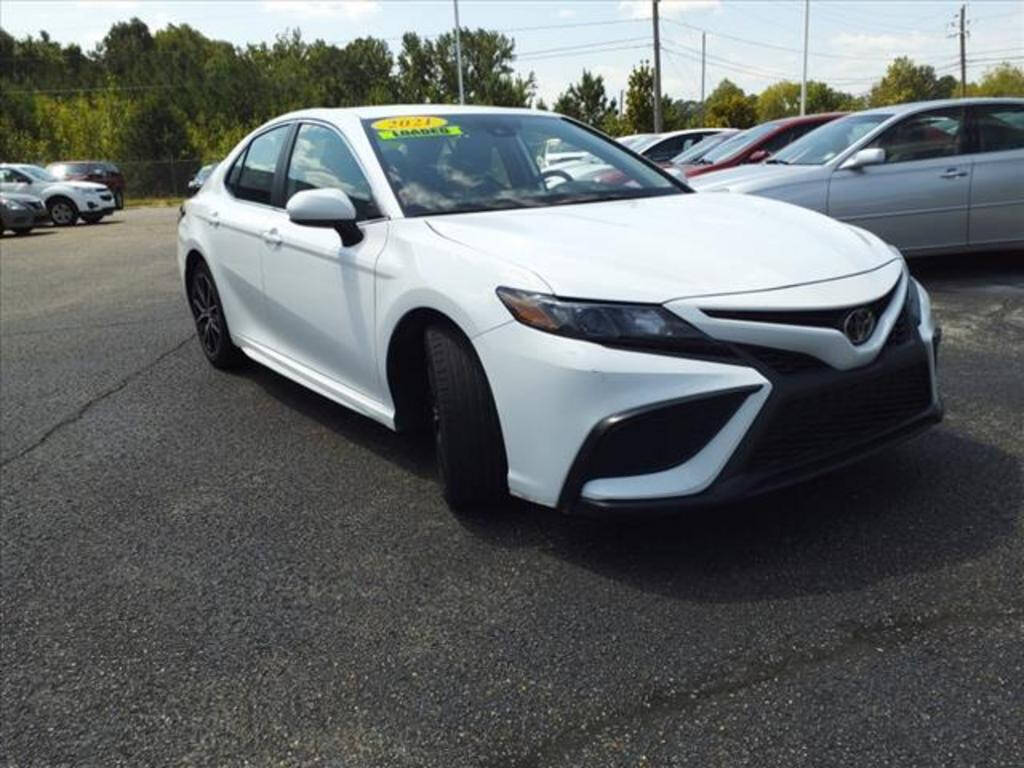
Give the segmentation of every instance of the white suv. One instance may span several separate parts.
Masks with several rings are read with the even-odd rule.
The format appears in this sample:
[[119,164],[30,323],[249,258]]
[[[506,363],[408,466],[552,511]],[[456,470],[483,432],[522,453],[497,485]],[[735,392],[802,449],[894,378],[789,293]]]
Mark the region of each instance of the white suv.
[[70,226],[80,218],[86,223],[93,224],[115,211],[114,196],[106,186],[92,182],[59,180],[42,167],[28,164],[0,164],[0,191],[32,194],[44,200],[53,223],[58,226]]
[[[526,110],[429,105],[303,111],[270,121],[242,141],[182,209],[177,258],[203,350],[213,366],[230,366],[246,356],[395,430],[434,427],[445,496],[455,507],[490,503],[510,493],[546,506],[590,510],[663,509],[743,497],[808,477],[925,428],[942,416],[935,375],[937,339],[927,294],[910,276],[901,254],[871,234],[787,203],[738,195],[701,195],[603,135],[565,117]],[[567,178],[541,161],[552,142],[618,170],[601,181]]]

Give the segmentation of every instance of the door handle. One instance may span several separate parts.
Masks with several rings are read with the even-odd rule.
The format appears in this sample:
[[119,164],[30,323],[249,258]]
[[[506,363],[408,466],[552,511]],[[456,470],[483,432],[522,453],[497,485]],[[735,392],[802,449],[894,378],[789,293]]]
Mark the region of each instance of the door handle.
[[276,229],[272,229],[261,233],[261,237],[265,243],[272,247],[280,246],[283,241],[281,237],[278,234]]
[[215,228],[219,227],[220,223],[219,216],[219,212],[215,211],[211,211],[209,215],[208,223]]
[[940,174],[940,178],[946,179],[950,179],[967,176],[967,170],[962,170],[951,168]]

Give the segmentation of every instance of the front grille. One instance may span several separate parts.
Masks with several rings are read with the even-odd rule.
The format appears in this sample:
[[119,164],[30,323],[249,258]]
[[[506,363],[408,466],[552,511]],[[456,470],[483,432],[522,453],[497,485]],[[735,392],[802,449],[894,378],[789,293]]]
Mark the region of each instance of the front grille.
[[768,416],[770,420],[761,431],[748,458],[748,467],[750,471],[764,472],[812,461],[847,450],[895,428],[925,410],[930,404],[932,396],[928,364],[924,361],[838,386],[795,397],[782,403]]
[[804,353],[781,349],[754,345],[738,344],[737,347],[749,354],[761,363],[778,373],[786,375],[794,374],[817,370],[830,369],[828,365],[818,358]]
[[717,318],[778,324],[833,328],[842,331],[844,321],[851,310],[861,306],[871,309],[876,317],[880,316],[889,305],[899,284],[895,286],[880,298],[866,304],[818,310],[788,310],[784,311],[768,310],[725,310],[701,309],[706,315]]

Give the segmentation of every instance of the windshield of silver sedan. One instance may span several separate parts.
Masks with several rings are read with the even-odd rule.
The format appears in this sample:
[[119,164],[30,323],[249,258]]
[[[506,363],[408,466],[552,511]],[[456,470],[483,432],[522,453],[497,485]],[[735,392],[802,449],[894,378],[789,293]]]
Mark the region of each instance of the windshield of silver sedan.
[[689,190],[611,141],[557,116],[497,114],[412,115],[363,121],[364,127],[389,182],[406,216],[417,216],[545,206],[681,194]]

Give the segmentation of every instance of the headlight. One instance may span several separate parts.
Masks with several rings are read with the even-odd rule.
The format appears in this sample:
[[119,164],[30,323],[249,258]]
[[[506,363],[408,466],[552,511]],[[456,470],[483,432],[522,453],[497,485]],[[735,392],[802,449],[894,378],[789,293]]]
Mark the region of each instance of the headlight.
[[714,342],[697,329],[661,306],[652,304],[624,304],[559,298],[555,296],[499,287],[496,293],[516,320],[528,326],[549,333],[613,345],[632,346],[662,346],[667,347],[690,346],[689,342]]
[[13,200],[5,199],[2,204],[9,210],[16,211],[25,209],[24,205],[18,202]]

